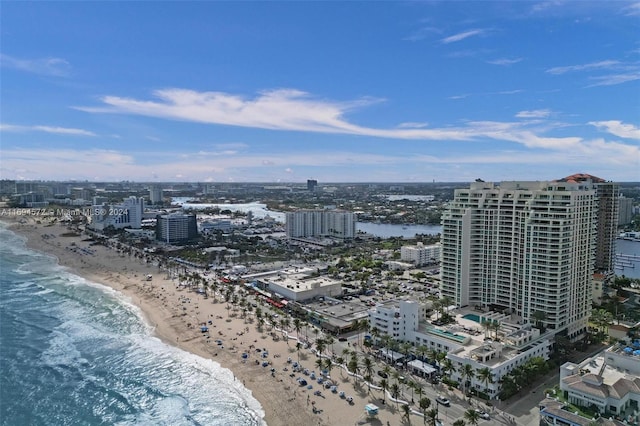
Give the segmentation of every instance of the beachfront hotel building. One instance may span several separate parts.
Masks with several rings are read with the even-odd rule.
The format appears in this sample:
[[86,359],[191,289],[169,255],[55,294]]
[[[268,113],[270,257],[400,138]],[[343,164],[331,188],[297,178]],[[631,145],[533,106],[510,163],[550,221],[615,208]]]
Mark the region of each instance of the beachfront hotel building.
[[198,234],[196,218],[195,214],[171,213],[173,214],[159,215],[156,216],[156,240],[162,241],[170,244],[186,242],[195,238],[197,238]]
[[[446,358],[451,360],[455,370],[451,375],[452,380],[461,382],[465,379],[461,375],[462,365],[470,364],[476,372],[486,367],[490,370],[494,383],[483,383],[478,373],[470,382],[470,387],[486,394],[492,399],[497,397],[501,390],[500,379],[517,366],[523,365],[526,361],[534,357],[549,358],[551,343],[548,339],[540,339],[540,331],[527,324],[523,325],[512,323],[508,315],[497,313],[481,313],[472,310],[456,314],[456,324],[445,326],[435,326],[427,320],[427,306],[413,300],[392,300],[379,303],[368,311],[370,326],[376,328],[380,336],[388,335],[397,341],[410,343],[414,349],[423,346],[430,350],[447,353]],[[430,374],[436,370],[419,361],[408,364],[408,368],[418,375]],[[488,333],[481,325],[482,320],[501,323],[499,330]],[[380,356],[385,357],[389,351],[384,348],[379,351]]]
[[285,226],[287,238],[292,238],[327,237],[341,239],[351,239],[355,237],[356,233],[356,218],[354,213],[345,211],[335,210],[317,210],[303,210],[286,213],[286,222]]
[[[612,202],[617,186],[588,175],[574,175],[557,181],[513,182],[491,183],[474,181],[468,189],[458,189],[443,216],[441,282],[442,295],[451,298],[458,307],[470,306],[506,313],[515,323],[540,325],[554,334],[563,333],[572,339],[579,339],[587,331],[587,321],[591,311],[593,274],[597,267],[609,268],[613,238],[611,224],[617,222],[617,203]],[[600,247],[604,254],[601,260],[597,262],[596,247]]]
[[[120,229],[126,228],[137,229],[141,229],[142,220],[145,207],[144,199],[133,196],[126,198],[121,204],[110,204],[104,203],[91,205],[91,219],[90,228],[101,231],[109,227]],[[102,201],[100,198],[95,201]]]
[[434,264],[440,262],[441,252],[441,244],[435,244],[426,246],[422,243],[418,241],[417,245],[402,246],[400,259],[405,262],[413,263],[416,266],[420,266]]

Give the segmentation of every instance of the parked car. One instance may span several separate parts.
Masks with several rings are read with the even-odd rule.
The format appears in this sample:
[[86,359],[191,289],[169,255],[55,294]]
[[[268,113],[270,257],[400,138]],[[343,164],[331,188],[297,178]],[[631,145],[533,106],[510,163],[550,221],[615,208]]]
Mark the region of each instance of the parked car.
[[475,411],[481,418],[485,420],[489,420],[490,418],[489,414],[479,409],[475,409]]
[[440,395],[436,397],[436,402],[447,407],[450,406],[450,400]]
[[377,374],[381,377],[386,379],[387,377],[388,379],[388,374],[381,370],[378,370]]

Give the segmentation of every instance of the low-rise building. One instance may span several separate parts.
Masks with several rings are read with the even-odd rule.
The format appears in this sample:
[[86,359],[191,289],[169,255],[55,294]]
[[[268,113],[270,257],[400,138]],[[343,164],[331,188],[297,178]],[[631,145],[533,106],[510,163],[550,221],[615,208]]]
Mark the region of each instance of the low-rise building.
[[575,405],[597,409],[604,417],[615,416],[626,421],[630,424],[639,424],[640,398],[640,342],[636,341],[635,346],[628,346],[624,344],[618,344],[578,364],[568,362],[562,365],[560,371],[560,388],[569,402]]
[[[462,375],[462,366],[469,363],[476,372],[485,368],[489,369],[493,383],[483,381],[482,376],[477,374],[470,381],[468,388],[484,393],[491,398],[496,398],[501,390],[500,379],[516,367],[522,365],[528,360],[534,357],[549,358],[551,342],[547,339],[540,336],[540,331],[528,325],[511,324],[509,316],[497,313],[460,313],[456,315],[456,324],[445,326],[436,326],[427,320],[427,306],[412,300],[393,300],[377,305],[369,310],[369,325],[378,329],[380,336],[388,335],[398,341],[411,343],[415,347],[423,346],[430,350],[447,353],[446,358],[450,359],[455,369],[451,376],[452,380],[461,382],[465,379]],[[500,323],[499,331],[492,331],[489,337],[481,324],[483,320]]]
[[420,266],[434,264],[438,263],[440,261],[441,253],[441,245],[437,244],[425,246],[422,242],[418,242],[417,245],[403,246],[401,248],[401,260],[403,261],[412,263],[416,266]]
[[259,288],[273,292],[288,300],[299,302],[321,297],[337,297],[342,295],[342,286],[341,282],[324,276],[317,276],[317,270],[312,268],[296,268],[282,270],[269,274],[263,274],[255,280]]

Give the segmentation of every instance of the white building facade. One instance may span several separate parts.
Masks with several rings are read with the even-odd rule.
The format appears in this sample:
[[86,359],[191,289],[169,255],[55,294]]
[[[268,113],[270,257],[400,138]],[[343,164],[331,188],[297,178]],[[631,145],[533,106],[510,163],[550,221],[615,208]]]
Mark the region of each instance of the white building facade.
[[97,230],[103,230],[108,227],[112,227],[116,229],[128,228],[137,229],[141,228],[142,220],[145,207],[144,199],[133,196],[126,199],[120,204],[111,205],[105,203],[97,205],[93,205],[91,209],[91,228]]
[[500,391],[500,379],[516,367],[522,365],[528,360],[534,357],[549,358],[551,342],[545,339],[539,339],[539,331],[529,326],[520,326],[503,322],[500,335],[502,342],[487,341],[482,334],[468,332],[461,328],[436,327],[423,321],[426,316],[426,306],[414,301],[402,300],[378,305],[369,310],[369,325],[378,329],[380,336],[388,335],[398,341],[411,343],[414,348],[422,346],[430,350],[447,353],[446,358],[451,360],[456,371],[452,372],[451,379],[462,383],[463,378],[460,373],[463,365],[470,364],[476,372],[487,367],[491,373],[493,383],[483,383],[478,373],[470,382],[470,387],[487,394],[491,398],[497,398]]
[[470,188],[456,190],[453,200],[443,215],[441,289],[443,295],[451,298],[457,306],[475,306],[502,310],[520,318],[521,323],[536,323],[535,316],[541,315],[543,326],[556,332],[565,331],[570,338],[578,337],[587,331],[587,323],[591,310],[591,292],[597,220],[597,201],[595,184],[591,182],[503,182],[499,185],[482,182],[471,183]]
[[420,242],[415,245],[401,247],[401,261],[410,262],[417,266],[420,266],[434,264],[439,262],[441,257],[441,245],[437,244],[425,246]]
[[356,219],[355,214],[351,212],[332,210],[303,210],[299,211],[286,213],[286,233],[288,238],[328,237],[340,239],[351,239],[355,237],[356,233]]

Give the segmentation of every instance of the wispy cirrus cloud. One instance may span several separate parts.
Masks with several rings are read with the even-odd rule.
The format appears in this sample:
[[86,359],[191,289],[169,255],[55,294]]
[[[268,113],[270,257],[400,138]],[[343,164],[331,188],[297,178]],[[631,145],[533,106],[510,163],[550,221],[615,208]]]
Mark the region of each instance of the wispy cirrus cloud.
[[428,126],[430,124],[427,122],[403,122],[405,123],[401,123],[396,127],[401,128],[423,128]]
[[443,31],[435,27],[429,26],[427,27],[422,27],[415,31],[410,35],[403,38],[403,40],[408,41],[414,41],[412,42],[423,40],[428,38],[434,34],[439,34]]
[[520,62],[524,59],[520,58],[502,58],[493,60],[485,61],[490,64],[504,66],[509,66]]
[[611,74],[600,76],[590,77],[590,80],[596,81],[586,87],[608,86],[621,84],[632,81],[639,80],[640,78],[640,71],[635,71],[637,72],[633,72],[618,74]]
[[614,60],[606,60],[602,61],[585,64],[555,67],[546,70],[547,73],[556,75],[563,74],[568,72],[583,71],[601,69],[611,69],[622,64],[618,61]]
[[252,98],[220,92],[200,92],[183,89],[166,89],[153,92],[156,100],[140,100],[115,96],[106,96],[101,99],[105,106],[75,108],[92,113],[122,113],[193,122],[275,130],[347,134],[401,139],[466,140],[471,137],[467,129],[429,129],[407,128],[383,129],[360,126],[349,122],[343,117],[352,110],[381,102],[379,99],[365,98],[344,102],[335,102],[317,99],[304,92],[291,89],[284,89],[265,91]]
[[29,59],[15,57],[4,54],[0,54],[0,66],[32,73],[42,75],[61,77],[68,77],[71,72],[71,66],[67,60],[60,58],[52,57]]
[[637,2],[623,8],[623,11],[624,15],[629,16],[640,16],[640,2]]
[[640,128],[637,127],[631,124],[626,124],[618,120],[611,120],[607,121],[594,121],[587,123],[594,126],[601,130],[603,130],[616,136],[629,139],[636,139],[640,140]]
[[540,109],[536,110],[526,110],[518,112],[516,115],[517,118],[546,118],[550,116],[551,114],[551,110],[547,109]]
[[53,134],[65,135],[80,136],[97,136],[94,132],[82,129],[40,125],[27,126],[8,124],[0,124],[0,131],[5,132],[43,132]]
[[466,31],[462,32],[443,38],[440,41],[441,43],[446,44],[457,42],[473,36],[484,35],[488,31],[485,29],[473,29]]

